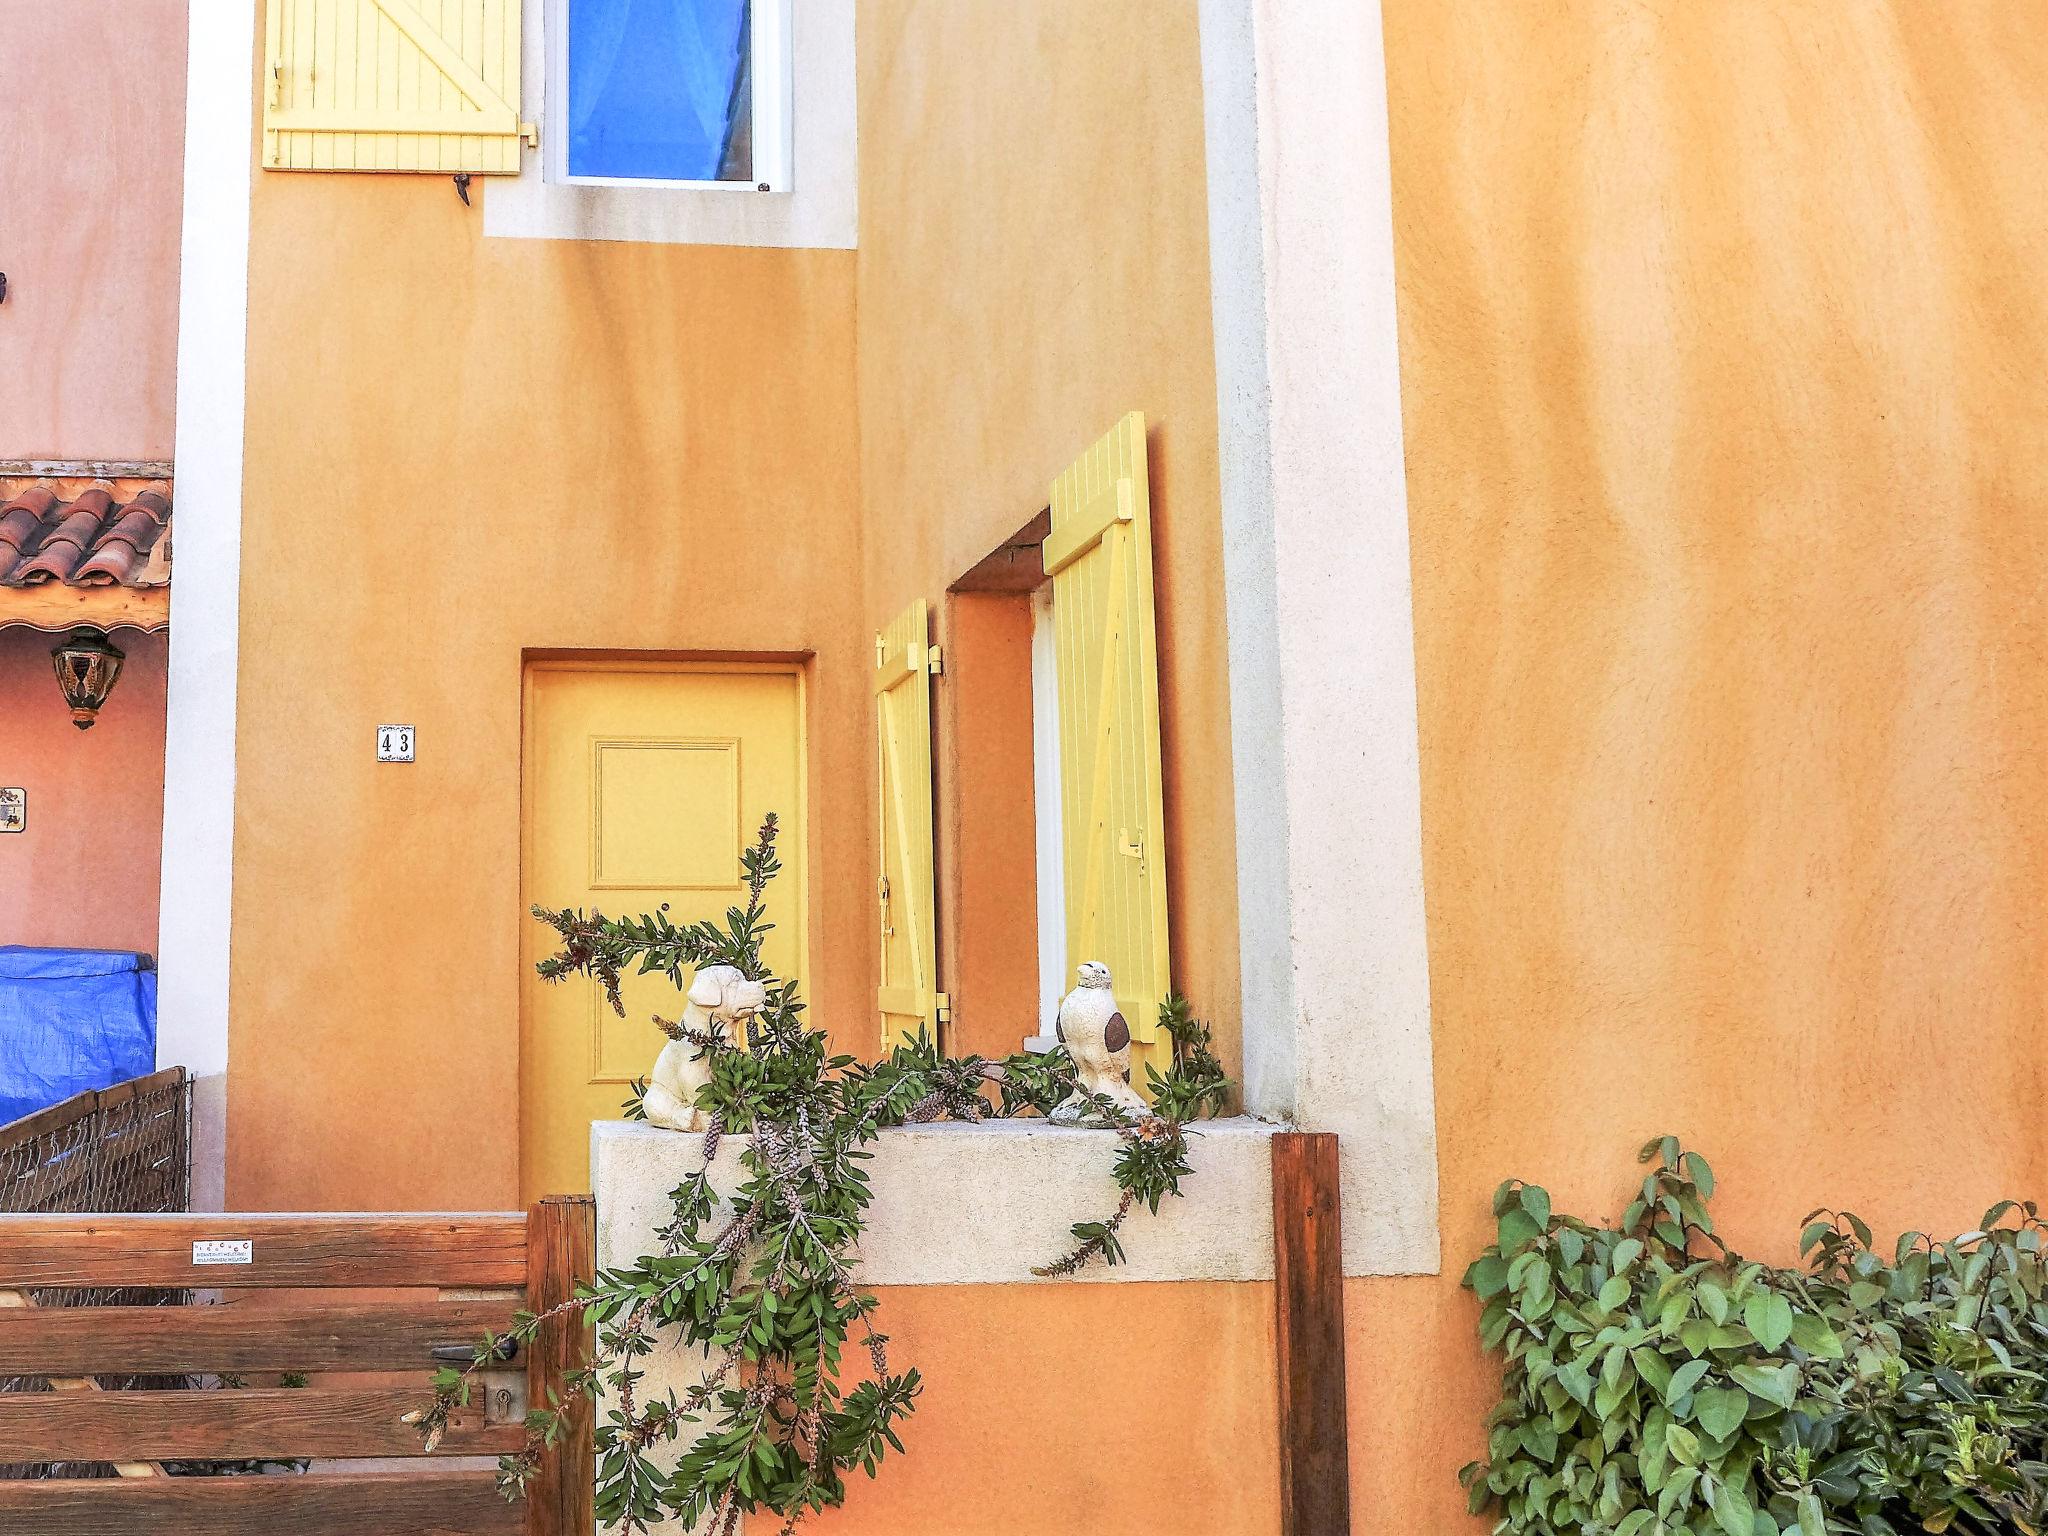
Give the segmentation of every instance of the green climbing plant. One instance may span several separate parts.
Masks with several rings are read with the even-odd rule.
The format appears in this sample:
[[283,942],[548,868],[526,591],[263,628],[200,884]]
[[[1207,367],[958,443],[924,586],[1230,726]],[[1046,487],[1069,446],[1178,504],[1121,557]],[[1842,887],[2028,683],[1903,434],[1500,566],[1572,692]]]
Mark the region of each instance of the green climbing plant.
[[[740,1042],[699,1041],[711,1071],[697,1104],[709,1115],[700,1164],[672,1193],[670,1214],[640,1259],[608,1271],[565,1307],[595,1327],[596,1351],[568,1388],[596,1400],[597,1512],[602,1522],[635,1533],[670,1520],[729,1536],[747,1514],[770,1512],[788,1533],[809,1516],[842,1503],[854,1471],[871,1476],[896,1452],[924,1385],[917,1369],[897,1361],[854,1264],[871,1192],[865,1165],[876,1137],[889,1126],[1047,1112],[1075,1090],[1075,1072],[1064,1051],[996,1060],[948,1056],[923,1035],[871,1063],[832,1050],[825,1032],[809,1026],[796,982],[772,976],[760,955],[772,925],[764,893],[780,869],[772,815],[742,859],[746,899],[721,921],[676,924],[663,911],[627,918],[536,908],[561,945],[538,969],[546,980],[592,977],[622,1016],[621,977],[661,973],[680,989],[695,967],[722,963],[763,984],[767,999]],[[1168,1071],[1148,1073],[1155,1109],[1133,1116],[1097,1099],[1099,1116],[1120,1138],[1113,1172],[1121,1197],[1113,1212],[1073,1223],[1071,1248],[1035,1271],[1054,1276],[1123,1260],[1122,1227],[1139,1204],[1155,1211],[1188,1177],[1188,1121],[1222,1112],[1232,1092],[1204,1025],[1177,996],[1161,1010],[1172,1053]],[[470,1367],[444,1370],[415,1422],[434,1443],[501,1341],[483,1340]],[[534,1405],[525,1449],[501,1461],[501,1487],[516,1498],[563,1427],[565,1403]],[[644,1365],[654,1349],[675,1343],[708,1351],[709,1370],[688,1392],[649,1392]],[[724,1137],[742,1138],[740,1184],[722,1199],[711,1164]],[[512,1336],[530,1344],[547,1318],[522,1314]]]

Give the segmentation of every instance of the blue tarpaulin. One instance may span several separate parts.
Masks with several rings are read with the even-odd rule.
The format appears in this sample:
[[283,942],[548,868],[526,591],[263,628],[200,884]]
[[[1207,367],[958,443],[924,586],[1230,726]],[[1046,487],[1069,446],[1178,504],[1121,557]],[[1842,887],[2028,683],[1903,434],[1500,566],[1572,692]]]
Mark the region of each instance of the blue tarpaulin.
[[13,1120],[88,1089],[103,1089],[155,1070],[157,978],[151,957],[130,952],[0,946],[0,1123]]

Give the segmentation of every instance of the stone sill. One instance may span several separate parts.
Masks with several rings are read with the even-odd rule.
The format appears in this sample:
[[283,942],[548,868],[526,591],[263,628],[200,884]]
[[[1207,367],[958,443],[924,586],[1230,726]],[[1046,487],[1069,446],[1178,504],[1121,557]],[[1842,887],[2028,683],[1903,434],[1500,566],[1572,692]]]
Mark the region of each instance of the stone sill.
[[[1073,1222],[1111,1216],[1120,1197],[1112,1174],[1118,1138],[1110,1131],[1055,1127],[1036,1119],[903,1127],[882,1131],[867,1165],[873,1196],[858,1269],[867,1285],[1047,1284],[1270,1280],[1273,1276],[1270,1140],[1282,1127],[1242,1117],[1205,1122],[1190,1136],[1192,1173],[1180,1199],[1163,1202],[1157,1216],[1137,1208],[1122,1229],[1129,1261],[1110,1268],[1096,1262],[1075,1279],[1040,1280],[1030,1270],[1069,1251]],[[598,1218],[598,1263],[605,1267],[627,1265],[647,1251],[653,1233],[669,1219],[669,1193],[701,1165],[702,1138],[630,1122],[598,1122],[592,1126],[591,1163]],[[742,1181],[740,1138],[727,1138],[714,1169],[714,1183],[727,1191]]]

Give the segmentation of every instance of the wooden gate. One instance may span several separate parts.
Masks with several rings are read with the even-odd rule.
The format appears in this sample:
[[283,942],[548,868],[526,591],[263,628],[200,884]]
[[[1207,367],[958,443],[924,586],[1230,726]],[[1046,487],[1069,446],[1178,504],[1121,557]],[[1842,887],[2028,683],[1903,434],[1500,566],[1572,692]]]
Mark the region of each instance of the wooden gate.
[[[585,1401],[520,1503],[499,1496],[494,1466],[450,1464],[449,1458],[495,1457],[524,1447],[524,1404],[574,1400],[562,1383],[586,1349],[579,1313],[550,1320],[525,1360],[512,1359],[454,1419],[431,1456],[404,1415],[432,1404],[428,1374],[444,1363],[467,1364],[480,1338],[507,1329],[519,1309],[544,1314],[594,1274],[595,1206],[587,1197],[544,1200],[525,1215],[104,1215],[0,1217],[0,1376],[43,1378],[52,1390],[0,1395],[0,1461],[113,1463],[119,1477],[0,1482],[0,1536],[421,1536],[594,1536],[591,1418]],[[266,1293],[226,1305],[39,1309],[30,1292],[65,1287],[155,1287]],[[306,1374],[308,1385],[175,1390],[101,1390],[96,1378],[147,1375],[275,1376]],[[169,1476],[163,1463],[311,1460],[316,1470],[276,1475]],[[398,1472],[318,1469],[323,1460],[405,1458]],[[361,1300],[365,1289],[404,1290],[398,1299]],[[320,1297],[319,1289],[350,1289],[356,1296]]]

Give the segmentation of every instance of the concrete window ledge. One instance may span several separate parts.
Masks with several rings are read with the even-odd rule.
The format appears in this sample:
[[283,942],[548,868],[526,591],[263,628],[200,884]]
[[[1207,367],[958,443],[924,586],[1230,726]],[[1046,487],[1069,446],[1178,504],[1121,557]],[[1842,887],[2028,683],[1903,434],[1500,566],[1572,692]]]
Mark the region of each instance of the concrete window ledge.
[[[867,1285],[1074,1284],[1076,1279],[1041,1281],[1030,1270],[1069,1251],[1074,1221],[1108,1217],[1120,1198],[1112,1173],[1118,1142],[1113,1132],[1049,1126],[1039,1119],[901,1127],[882,1132],[866,1166],[874,1196],[861,1244],[859,1276]],[[1246,1118],[1202,1122],[1190,1136],[1192,1176],[1184,1181],[1182,1198],[1164,1202],[1156,1216],[1139,1207],[1122,1231],[1129,1261],[1112,1267],[1092,1264],[1079,1279],[1114,1283],[1207,1280],[1266,1281],[1274,1276],[1270,1141],[1282,1127]],[[670,1192],[701,1165],[702,1138],[631,1122],[598,1122],[592,1127],[591,1162],[598,1217],[598,1263],[605,1268],[630,1264],[651,1248],[655,1231],[670,1218]],[[728,1192],[743,1181],[740,1138],[727,1138],[713,1171],[714,1185]]]

